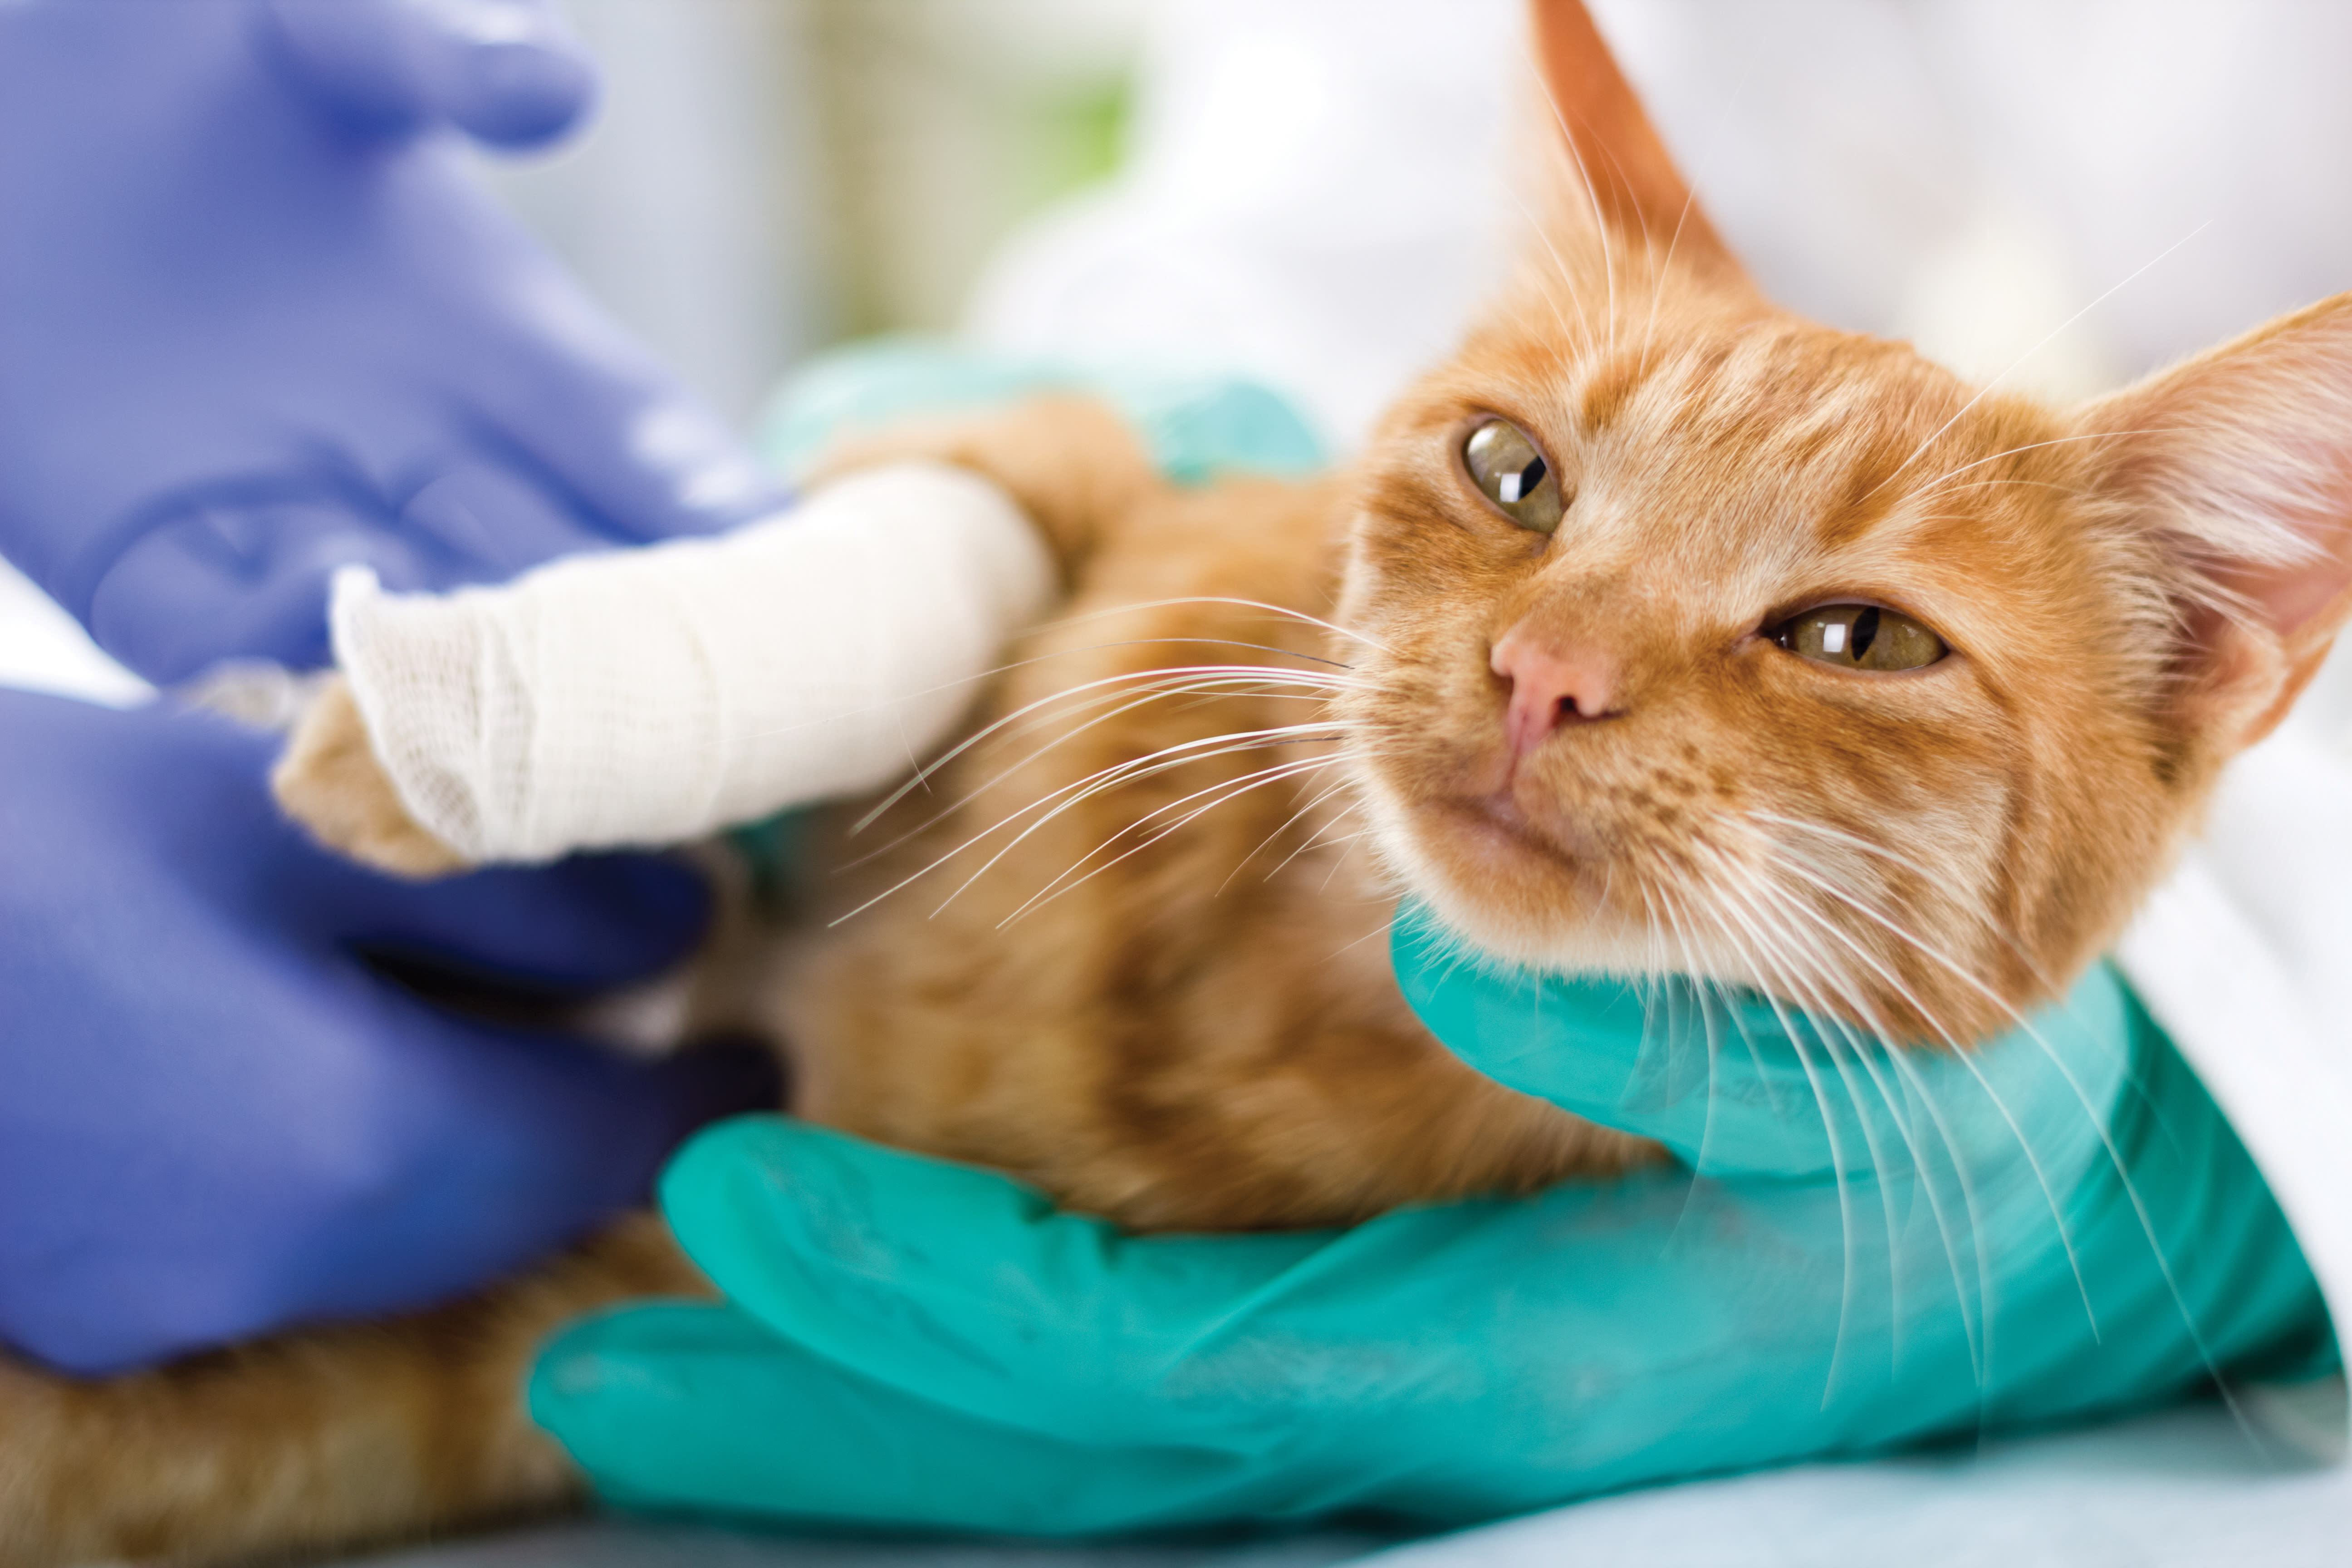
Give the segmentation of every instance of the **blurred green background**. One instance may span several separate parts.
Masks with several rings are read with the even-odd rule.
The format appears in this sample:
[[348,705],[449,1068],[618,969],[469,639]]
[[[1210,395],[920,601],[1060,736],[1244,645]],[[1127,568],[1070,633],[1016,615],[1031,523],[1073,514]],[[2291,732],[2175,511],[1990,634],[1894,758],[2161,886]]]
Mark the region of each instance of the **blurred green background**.
[[1024,219],[1108,174],[1119,158],[1148,0],[567,0],[563,8],[605,68],[605,99],[590,131],[549,157],[489,164],[500,194],[576,268],[594,291],[735,423],[744,424],[777,373],[814,347],[879,331],[950,328],[993,246]]

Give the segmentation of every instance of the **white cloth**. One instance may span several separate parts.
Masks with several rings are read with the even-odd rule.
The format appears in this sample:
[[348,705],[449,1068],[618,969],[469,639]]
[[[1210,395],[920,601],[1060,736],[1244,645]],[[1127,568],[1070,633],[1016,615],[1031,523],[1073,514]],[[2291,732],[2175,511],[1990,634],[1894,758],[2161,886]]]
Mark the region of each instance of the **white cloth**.
[[[1906,338],[1966,374],[2069,395],[2158,366],[2352,284],[2352,7],[2288,0],[1588,0],[1715,222],[1772,298],[1836,327]],[[1533,82],[1517,0],[1150,0],[1132,143],[1117,179],[1036,220],[1004,247],[979,287],[965,326],[978,341],[1020,353],[1123,365],[1170,364],[1255,374],[1307,409],[1340,449],[1357,443],[1408,376],[1450,352],[1521,207],[1503,181],[1509,101]]]
[[363,568],[338,574],[331,616],[334,647],[380,758],[413,818],[471,860],[538,862],[580,848],[675,844],[801,804],[872,790],[905,773],[945,739],[1013,635],[1044,609],[1055,589],[1055,563],[1026,518],[1001,489],[969,471],[925,462],[870,468],[821,489],[795,510],[720,536],[557,561],[506,584],[440,595],[384,594]]
[[[2318,1444],[2300,1453],[2275,1436],[2299,1418],[2284,1409],[2261,1421],[2252,1437],[2219,1405],[2200,1405],[2091,1430],[2000,1441],[1954,1451],[1801,1468],[1609,1497],[1393,1551],[1365,1561],[1361,1568],[2340,1568],[2352,1555],[2352,1469],[2319,1462]],[[2324,1398],[2314,1416],[2341,1420]]]
[[2261,1166],[2321,1285],[2340,1336],[2352,1336],[2352,760],[2310,723],[2287,729],[2238,759],[2226,776],[2209,832],[2144,910],[2118,950],[2118,959],[2148,1007],[2174,1037]]

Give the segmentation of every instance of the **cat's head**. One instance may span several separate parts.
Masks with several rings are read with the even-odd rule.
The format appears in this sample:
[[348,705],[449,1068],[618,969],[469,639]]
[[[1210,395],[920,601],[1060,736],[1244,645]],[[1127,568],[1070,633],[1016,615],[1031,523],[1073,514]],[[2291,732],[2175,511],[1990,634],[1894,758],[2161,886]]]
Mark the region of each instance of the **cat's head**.
[[2194,823],[2223,763],[2277,722],[2352,607],[2352,296],[2338,296],[2123,392],[2073,409],[1967,384],[1900,344],[1817,327],[1763,301],[1698,211],[1580,5],[1538,0],[1533,47],[1559,111],[1560,178],[1527,263],[1456,355],[1392,409],[1362,464],[1343,609],[1360,685],[1347,697],[1360,794],[1389,865],[1460,934],[1495,954],[1542,967],[1705,974],[1764,989],[1899,1037],[1970,1041],[2008,1026],[2013,1009],[2055,994],[2116,936]]

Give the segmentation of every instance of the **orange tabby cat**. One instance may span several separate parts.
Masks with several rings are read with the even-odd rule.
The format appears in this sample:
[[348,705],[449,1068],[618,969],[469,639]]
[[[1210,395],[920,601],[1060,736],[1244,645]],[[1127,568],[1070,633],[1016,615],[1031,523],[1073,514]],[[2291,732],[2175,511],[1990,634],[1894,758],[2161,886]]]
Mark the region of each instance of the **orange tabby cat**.
[[[2072,411],[1966,386],[1902,346],[1805,324],[1758,297],[1689,196],[1579,5],[1537,4],[1536,46],[1565,132],[1538,246],[1455,359],[1409,392],[1351,474],[1315,486],[1165,487],[1114,416],[1086,402],[1040,403],[864,453],[940,455],[992,476],[1027,510],[1066,572],[1065,617],[1030,636],[978,721],[1058,715],[1039,736],[959,757],[926,800],[961,802],[935,825],[902,804],[878,827],[905,840],[835,884],[852,907],[1042,801],[1076,798],[931,916],[942,895],[890,897],[774,966],[764,1013],[793,1054],[799,1113],[898,1144],[997,1165],[1136,1226],[1240,1227],[1343,1222],[1406,1200],[1528,1187],[1649,1157],[1642,1147],[1470,1074],[1423,1031],[1400,999],[1379,934],[1405,889],[1485,950],[1538,964],[1685,971],[1786,992],[1903,1037],[1972,1041],[2063,987],[2117,932],[2196,817],[2223,761],[2277,721],[2352,607],[2352,297],[2318,305],[2138,387]],[[0,1563],[237,1557],[413,1534],[557,1505],[577,1480],[518,1404],[531,1348],[558,1321],[615,1298],[703,1288],[649,1217],[482,1299],[396,1322],[298,1333],[105,1384],[74,1384],[0,1364]],[[281,793],[321,833],[394,865],[446,857],[393,804],[347,701],[329,701],[289,755]],[[1082,780],[1188,745],[1184,767],[1126,767],[1123,786],[1081,795]],[[1010,835],[1000,832],[940,873],[956,883]]]

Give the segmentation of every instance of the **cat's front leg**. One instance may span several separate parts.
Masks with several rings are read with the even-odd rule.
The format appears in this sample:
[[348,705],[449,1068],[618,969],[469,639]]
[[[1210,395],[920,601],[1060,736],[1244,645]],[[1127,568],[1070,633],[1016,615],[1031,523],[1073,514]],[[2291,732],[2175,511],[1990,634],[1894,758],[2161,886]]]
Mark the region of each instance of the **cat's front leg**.
[[820,484],[867,468],[896,462],[920,461],[942,464],[980,475],[1011,498],[1046,542],[1066,577],[1075,578],[1108,528],[1133,512],[1147,498],[1168,489],[1137,430],[1107,403],[1080,394],[1038,395],[999,408],[908,420],[841,436],[824,452],[811,479]]
[[809,802],[855,796],[891,784],[949,736],[1013,637],[1055,599],[1058,574],[1053,549],[1006,489],[969,468],[910,460],[851,474],[816,489],[795,509],[727,534],[558,560],[507,584],[437,594],[388,594],[363,570],[337,576],[330,619],[341,681],[299,731],[277,776],[280,802],[326,843],[389,871],[432,876],[468,865],[546,863],[582,850],[676,846]]
[[374,750],[347,679],[331,676],[293,731],[286,750],[271,775],[271,787],[280,808],[323,846],[374,868],[406,878],[429,879],[467,869],[467,859],[415,819]]

